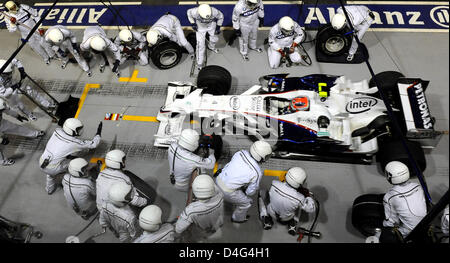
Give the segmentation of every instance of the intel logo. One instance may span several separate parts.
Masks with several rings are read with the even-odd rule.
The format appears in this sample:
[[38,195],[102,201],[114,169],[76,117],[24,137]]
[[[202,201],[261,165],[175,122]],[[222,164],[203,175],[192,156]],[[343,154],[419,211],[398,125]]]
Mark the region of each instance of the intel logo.
[[377,100],[373,98],[365,97],[360,97],[362,98],[358,98],[354,99],[347,103],[346,107],[346,111],[353,114],[362,113],[368,111],[377,104]]

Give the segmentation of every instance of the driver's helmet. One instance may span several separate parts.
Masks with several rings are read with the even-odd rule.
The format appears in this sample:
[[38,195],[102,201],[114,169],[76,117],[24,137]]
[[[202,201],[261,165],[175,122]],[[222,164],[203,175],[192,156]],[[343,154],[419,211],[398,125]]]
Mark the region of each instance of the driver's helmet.
[[293,112],[298,111],[306,111],[310,109],[309,101],[308,97],[304,96],[300,96],[302,97],[297,97],[291,100],[290,107]]

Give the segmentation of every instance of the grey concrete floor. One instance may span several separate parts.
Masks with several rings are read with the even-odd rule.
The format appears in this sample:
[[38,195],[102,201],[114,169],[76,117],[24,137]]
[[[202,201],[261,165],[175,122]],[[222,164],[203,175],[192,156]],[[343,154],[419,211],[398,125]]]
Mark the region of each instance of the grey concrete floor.
[[[98,83],[102,87],[90,91],[79,116],[85,125],[84,138],[92,137],[99,122],[103,120],[105,113],[125,113],[130,115],[155,116],[165,98],[165,85],[171,80],[196,81],[188,76],[192,61],[185,56],[177,67],[163,71],[158,70],[152,65],[144,67],[130,64],[121,68],[122,77],[130,76],[135,69],[139,70],[139,77],[149,78],[146,83],[119,83],[117,78],[107,69],[102,75],[92,61],[94,75],[90,79],[75,65],[70,65],[63,71],[56,60],[49,67],[27,46],[18,55],[29,75],[37,79],[59,100],[65,100],[69,94],[79,97],[86,83]],[[17,138],[4,148],[5,155],[16,157],[16,165],[0,168],[0,214],[12,220],[30,223],[44,234],[43,238],[33,242],[64,242],[65,238],[78,232],[88,223],[77,216],[67,205],[60,188],[51,197],[45,193],[45,175],[38,169],[38,159],[56,125],[36,107],[39,120],[25,125],[46,130],[48,135],[39,140]],[[301,161],[270,160],[262,169],[286,170],[293,166],[303,166],[309,174],[308,186],[322,204],[316,231],[322,232],[323,237],[313,243],[361,243],[366,239],[351,226],[351,207],[354,199],[363,193],[384,193],[390,186],[381,173],[377,165],[359,165]],[[371,56],[370,61],[375,72],[397,70],[410,77],[419,77],[431,81],[427,94],[432,114],[437,118],[436,129],[449,131],[449,35],[445,33],[422,33],[368,32],[363,41],[367,46]],[[172,188],[167,177],[168,166],[166,150],[153,147],[154,136],[158,127],[158,123],[123,121],[118,122],[104,121],[102,142],[98,149],[90,153],[88,157],[103,157],[113,143],[128,153],[127,168],[149,183],[157,193],[155,203],[162,207],[164,219],[172,220],[182,212],[187,197]],[[295,76],[317,73],[344,75],[355,81],[371,78],[365,65],[341,65],[315,62],[314,47],[309,44],[304,45],[314,62],[309,68],[303,66],[271,70],[268,66],[267,53],[250,53],[250,62],[242,61],[236,46],[230,47],[226,45],[222,37],[217,45],[221,50],[220,54],[209,54],[208,65],[222,65],[233,75],[233,90],[240,93],[247,87],[257,83],[258,77],[265,74],[287,72]],[[251,242],[258,243],[273,242],[277,243],[296,242],[296,238],[288,235],[285,227],[278,225],[268,231],[263,231],[257,217],[257,211],[255,203],[249,213],[251,217],[247,223],[238,225],[230,222],[231,209],[227,205],[224,228],[211,238],[210,242]],[[426,155],[428,166],[424,174],[432,197],[435,202],[449,189],[449,135],[444,135],[436,148]],[[247,137],[225,136],[225,159],[220,160],[221,167],[236,150],[250,147],[251,142]],[[17,48],[19,35],[0,30],[1,49],[0,58],[6,58]],[[79,237],[83,240],[100,231],[99,223],[95,222]],[[109,233],[97,238],[95,242],[119,242]],[[268,188],[275,177],[264,176],[260,188]],[[312,220],[312,216],[302,215],[301,222],[302,227],[308,227]],[[261,45],[268,32],[262,31],[258,40]],[[110,37],[118,33],[114,30],[108,30]],[[80,40],[83,31],[75,31]]]

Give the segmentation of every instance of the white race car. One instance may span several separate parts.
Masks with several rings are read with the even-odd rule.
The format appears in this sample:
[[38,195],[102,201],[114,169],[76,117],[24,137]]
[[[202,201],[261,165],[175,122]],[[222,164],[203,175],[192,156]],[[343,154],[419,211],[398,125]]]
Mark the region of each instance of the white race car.
[[[336,76],[317,74],[300,77],[289,77],[285,74],[264,76],[260,78],[260,84],[251,87],[241,95],[227,95],[232,78],[226,70],[217,66],[209,66],[203,69],[209,74],[199,74],[196,88],[192,83],[178,82],[169,82],[167,100],[157,116],[160,123],[154,146],[165,147],[178,137],[186,120],[198,119],[203,133],[228,134],[235,134],[237,130],[242,130],[246,134],[268,141],[272,141],[275,149],[274,157],[345,162],[356,162],[371,163],[373,154],[381,151],[379,162],[386,163],[394,159],[408,158],[392,128],[392,124],[376,86],[366,81],[352,82],[344,76]],[[425,160],[423,152],[419,144],[412,140],[418,140],[426,147],[434,147],[438,133],[433,129],[434,119],[430,115],[424,91],[429,83],[418,79],[408,79],[395,72],[384,72],[377,75],[377,79],[384,87],[404,134],[410,139],[408,143],[421,168],[425,170]]]

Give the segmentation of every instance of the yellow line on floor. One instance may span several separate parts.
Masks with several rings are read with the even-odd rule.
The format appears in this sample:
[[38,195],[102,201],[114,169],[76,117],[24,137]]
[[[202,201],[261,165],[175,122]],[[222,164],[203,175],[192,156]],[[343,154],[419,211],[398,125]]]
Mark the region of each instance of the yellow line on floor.
[[105,169],[106,167],[105,158],[98,158],[94,157],[90,159],[90,163],[97,163],[97,162],[99,159],[102,163],[101,171]]
[[131,121],[149,122],[159,122],[156,117],[152,116],[139,116],[127,115],[123,115],[122,118],[122,120]]
[[285,176],[287,172],[288,171],[276,170],[264,170],[264,176],[274,176],[278,177],[280,181],[285,181]]
[[143,83],[147,82],[148,79],[146,78],[138,78],[137,76],[139,72],[138,70],[134,70],[134,71],[131,77],[129,78],[121,77],[119,78],[119,82],[136,82]]
[[86,84],[82,94],[80,98],[79,103],[78,109],[74,117],[74,118],[78,118],[78,117],[80,113],[86,98],[90,89],[93,88],[100,88],[100,84]]

